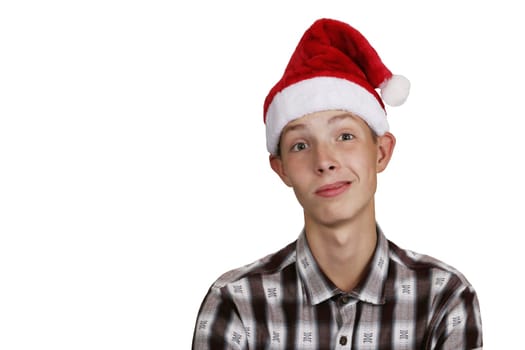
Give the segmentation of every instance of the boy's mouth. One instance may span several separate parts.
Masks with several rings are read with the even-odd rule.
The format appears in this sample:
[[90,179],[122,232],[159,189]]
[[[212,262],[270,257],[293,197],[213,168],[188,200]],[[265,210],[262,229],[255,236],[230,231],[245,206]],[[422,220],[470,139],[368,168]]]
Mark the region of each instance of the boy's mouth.
[[338,195],[345,191],[350,187],[351,183],[350,181],[339,181],[337,182],[321,186],[315,191],[315,195],[316,194],[323,197],[333,197]]

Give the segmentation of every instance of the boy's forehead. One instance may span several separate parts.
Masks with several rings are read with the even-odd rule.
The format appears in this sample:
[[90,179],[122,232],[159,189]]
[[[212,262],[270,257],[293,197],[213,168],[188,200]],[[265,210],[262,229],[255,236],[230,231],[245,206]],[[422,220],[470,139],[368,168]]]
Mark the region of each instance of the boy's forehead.
[[339,110],[327,110],[325,111],[315,112],[300,117],[289,122],[285,126],[283,130],[283,135],[286,131],[295,130],[293,129],[304,128],[308,124],[314,120],[323,120],[327,123],[334,123],[341,120],[353,120],[361,124],[361,123],[366,125],[366,122],[360,117],[352,112]]

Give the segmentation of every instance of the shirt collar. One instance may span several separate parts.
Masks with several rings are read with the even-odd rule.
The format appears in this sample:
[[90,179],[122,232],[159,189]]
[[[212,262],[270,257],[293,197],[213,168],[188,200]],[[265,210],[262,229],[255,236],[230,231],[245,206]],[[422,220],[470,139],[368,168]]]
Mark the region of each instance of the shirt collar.
[[[334,296],[343,293],[326,276],[321,270],[314,258],[309,248],[304,229],[297,240],[297,266],[299,274],[307,294],[312,305],[316,305]],[[349,293],[352,297],[362,301],[374,304],[384,304],[384,298],[383,291],[387,276],[389,259],[388,256],[388,242],[379,226],[377,226],[377,242],[375,252],[368,266],[366,276],[353,291]]]

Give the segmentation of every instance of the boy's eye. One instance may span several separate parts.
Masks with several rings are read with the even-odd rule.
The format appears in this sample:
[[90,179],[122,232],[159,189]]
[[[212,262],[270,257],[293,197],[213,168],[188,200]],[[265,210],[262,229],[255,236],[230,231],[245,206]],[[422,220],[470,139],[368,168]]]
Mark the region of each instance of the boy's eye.
[[292,146],[291,150],[295,152],[303,150],[307,148],[307,144],[303,142],[298,142]]
[[352,140],[356,137],[352,134],[348,133],[344,133],[339,136],[339,140],[346,141]]

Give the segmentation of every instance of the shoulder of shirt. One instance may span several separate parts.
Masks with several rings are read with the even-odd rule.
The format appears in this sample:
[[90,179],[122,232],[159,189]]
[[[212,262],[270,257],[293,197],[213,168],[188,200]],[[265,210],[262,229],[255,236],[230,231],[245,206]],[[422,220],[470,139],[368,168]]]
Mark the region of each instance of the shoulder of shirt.
[[454,267],[438,259],[428,255],[422,254],[409,250],[401,248],[391,241],[388,241],[390,259],[397,263],[398,265],[410,270],[428,270],[439,271],[443,273],[457,278],[460,284],[473,290],[472,286],[465,276],[458,270]]
[[229,284],[250,276],[264,274],[272,274],[277,272],[296,261],[296,240],[275,253],[270,254],[249,264],[243,266],[229,271],[223,274],[213,283],[212,288],[219,289]]

